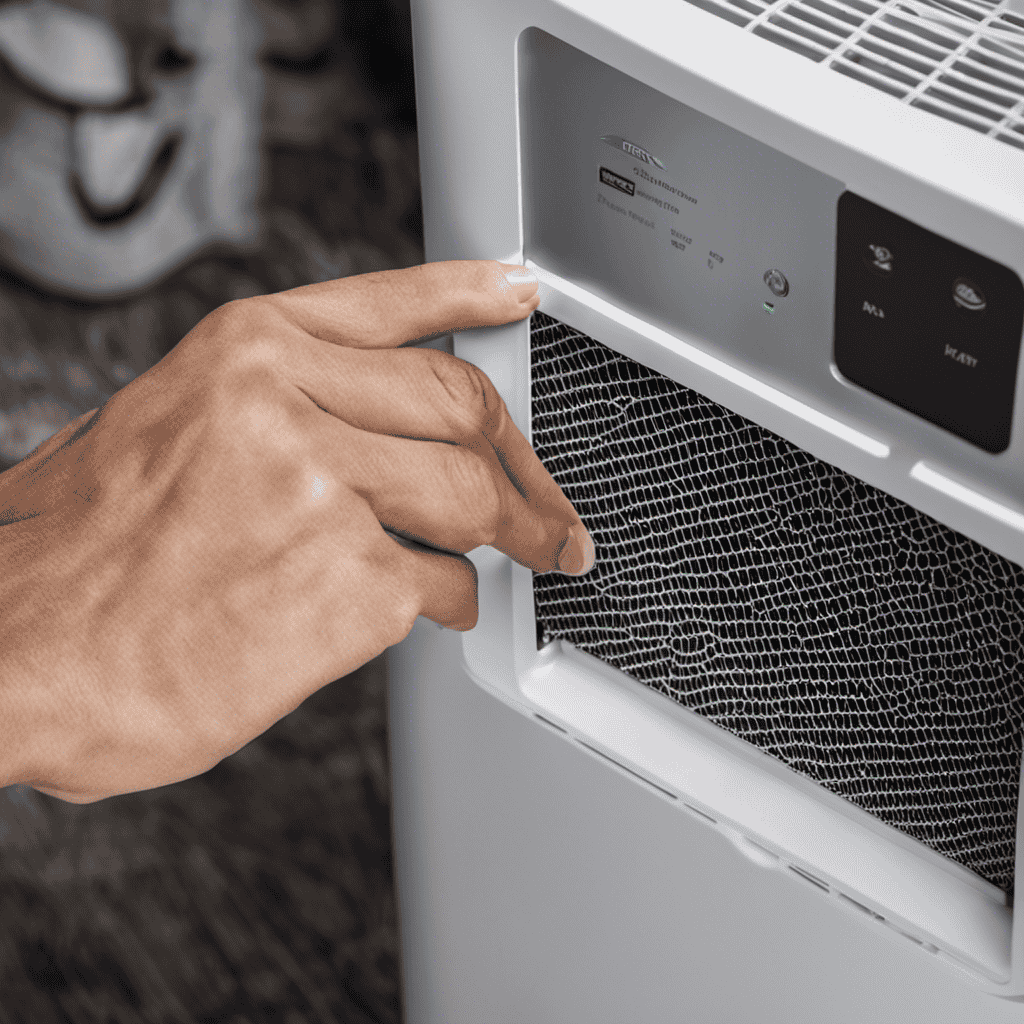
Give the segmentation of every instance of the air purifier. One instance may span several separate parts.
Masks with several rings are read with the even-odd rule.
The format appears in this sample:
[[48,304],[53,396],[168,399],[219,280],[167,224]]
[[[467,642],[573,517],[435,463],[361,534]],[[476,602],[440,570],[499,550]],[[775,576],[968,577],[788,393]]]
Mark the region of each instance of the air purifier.
[[1008,5],[969,0],[636,0],[625,2],[414,0],[412,8],[427,258],[523,261],[539,274],[541,306],[528,322],[456,335],[452,351],[483,369],[592,534],[598,562],[588,576],[537,575],[488,547],[471,552],[479,577],[479,624],[463,635],[422,620],[388,656],[394,831],[408,1024],[599,1022],[1007,1022],[1024,1020],[1024,920],[1013,903],[1021,859],[1021,752],[1024,721],[1024,417],[1020,406],[1024,255],[1024,20]]

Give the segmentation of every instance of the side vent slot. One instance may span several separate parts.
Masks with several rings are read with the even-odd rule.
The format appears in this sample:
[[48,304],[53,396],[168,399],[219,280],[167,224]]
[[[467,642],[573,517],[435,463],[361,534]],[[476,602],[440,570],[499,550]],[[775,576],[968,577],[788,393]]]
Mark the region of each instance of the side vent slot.
[[794,865],[789,865],[789,870],[793,872],[800,877],[827,893],[831,890],[826,882],[809,872]]
[[917,946],[928,948],[933,952],[937,949],[916,936],[901,929],[891,922],[885,921],[886,926],[898,934],[914,943]]
[[717,819],[693,806],[687,803],[683,805],[693,813],[713,824],[717,825]]
[[534,715],[539,721],[562,734],[567,734],[567,730],[539,714],[535,712]]
[[657,792],[673,800],[677,799],[676,795],[665,789],[642,775],[601,751],[582,741],[577,739],[576,743],[619,768]]
[[878,914],[866,906],[846,895],[842,893],[837,893],[840,899],[851,905],[858,910],[870,916],[884,922],[885,918]]

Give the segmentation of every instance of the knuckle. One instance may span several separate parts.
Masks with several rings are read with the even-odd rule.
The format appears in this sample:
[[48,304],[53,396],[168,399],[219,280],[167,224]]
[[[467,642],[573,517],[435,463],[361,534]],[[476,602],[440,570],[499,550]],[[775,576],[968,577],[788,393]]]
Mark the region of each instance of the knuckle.
[[446,453],[448,474],[452,489],[464,517],[464,525],[478,544],[490,544],[495,538],[502,507],[501,497],[493,474],[489,466],[478,456],[464,448],[450,447]]
[[266,345],[260,341],[249,350],[227,356],[211,377],[206,394],[208,421],[217,436],[244,450],[258,451],[265,456],[282,455],[294,460],[305,452],[304,440],[313,410],[296,390],[287,386],[287,380],[276,367]]
[[272,329],[274,321],[280,318],[275,308],[263,301],[263,297],[228,302],[209,314],[201,324],[203,338],[210,339],[211,352],[206,353],[209,376],[215,381],[236,388],[246,383],[255,374],[280,370],[284,354],[279,331]]
[[364,552],[367,578],[378,580],[377,613],[373,618],[372,628],[381,632],[384,646],[390,646],[403,640],[411,631],[417,618],[421,613],[423,601],[416,581],[416,574],[410,571],[409,558],[411,554],[386,535],[382,534],[379,541]]
[[431,353],[428,357],[430,368],[448,401],[455,408],[461,410],[472,410],[483,405],[482,389],[478,369],[471,364],[448,353],[428,349]]
[[273,343],[270,339],[253,339],[245,345],[232,345],[225,348],[211,368],[212,379],[233,397],[244,399],[253,394],[258,394],[260,384],[265,383],[276,376]]
[[271,375],[254,372],[246,378],[244,385],[217,399],[219,406],[213,414],[217,440],[248,463],[255,460],[267,476],[285,474],[291,482],[305,478],[313,462],[306,441],[305,420],[309,414],[298,406]]
[[389,604],[389,612],[386,618],[389,627],[386,631],[385,646],[391,646],[402,641],[410,634],[422,609],[422,602],[418,593],[415,589],[407,586],[398,593],[394,595]]
[[402,641],[410,634],[420,613],[420,601],[407,598],[404,602],[400,602],[394,617],[393,628],[395,638],[389,646]]
[[481,369],[466,361],[444,352],[430,350],[429,364],[435,378],[440,387],[447,409],[459,423],[470,427],[476,432],[482,432],[492,428],[496,417],[500,418],[504,413],[504,404],[492,382]]

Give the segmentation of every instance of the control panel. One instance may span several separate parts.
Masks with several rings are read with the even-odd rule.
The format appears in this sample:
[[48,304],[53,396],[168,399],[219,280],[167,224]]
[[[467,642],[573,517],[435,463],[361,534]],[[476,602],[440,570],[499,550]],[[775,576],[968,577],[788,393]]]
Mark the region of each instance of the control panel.
[[1008,448],[1024,315],[1024,287],[1015,272],[848,191],[838,200],[835,317],[835,358],[838,369],[849,380],[995,454]]
[[[640,83],[538,30],[529,33],[520,52],[525,254],[542,266],[668,332],[684,331],[702,347],[782,389],[821,401],[821,383],[834,389],[841,385],[831,376],[836,204],[846,184]],[[817,378],[802,379],[814,365],[808,357],[809,346],[815,346]]]
[[961,499],[981,508],[986,495],[1020,494],[1024,457],[1011,440],[1024,316],[1024,285],[1014,269],[865,198],[857,188],[656,90],[535,28],[524,36],[519,65],[525,256],[544,269],[710,355],[834,422],[825,429],[842,438],[847,426],[859,432],[860,451],[902,453],[891,466],[880,463],[872,484],[895,488],[910,464],[949,474],[982,496]]

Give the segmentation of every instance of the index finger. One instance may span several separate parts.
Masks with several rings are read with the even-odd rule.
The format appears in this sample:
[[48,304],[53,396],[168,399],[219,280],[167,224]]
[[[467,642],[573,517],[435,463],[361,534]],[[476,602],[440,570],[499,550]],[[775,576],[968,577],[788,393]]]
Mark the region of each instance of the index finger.
[[394,348],[410,341],[480,327],[509,323],[526,317],[538,306],[536,277],[521,266],[490,260],[434,262],[408,268],[364,274],[300,287],[265,297],[260,301],[273,303],[296,327],[319,339],[352,348]]

